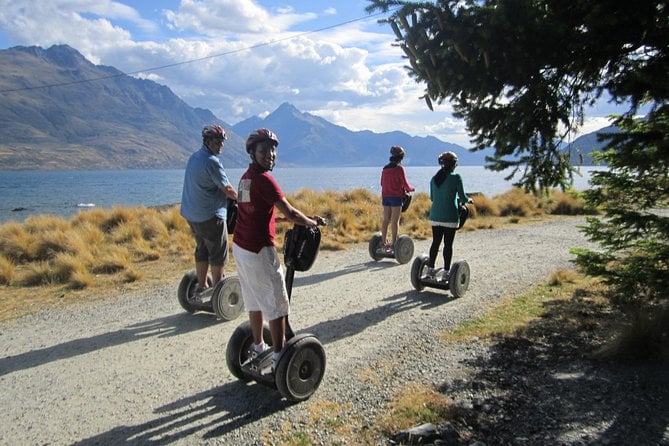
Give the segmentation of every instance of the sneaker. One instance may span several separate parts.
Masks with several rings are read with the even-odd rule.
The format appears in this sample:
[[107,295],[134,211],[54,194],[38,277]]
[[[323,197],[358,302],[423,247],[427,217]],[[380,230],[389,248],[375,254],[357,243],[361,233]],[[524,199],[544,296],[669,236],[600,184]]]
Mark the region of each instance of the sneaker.
[[441,282],[447,282],[448,280],[449,274],[449,270],[447,269],[443,269],[441,273],[441,276],[439,280]]
[[258,358],[260,356],[265,352],[271,348],[264,342],[260,344],[252,344],[252,345],[248,353],[249,358],[254,359]]
[[274,352],[272,355],[271,367],[271,371],[273,374],[276,369],[277,364],[280,357],[280,353],[278,353]]

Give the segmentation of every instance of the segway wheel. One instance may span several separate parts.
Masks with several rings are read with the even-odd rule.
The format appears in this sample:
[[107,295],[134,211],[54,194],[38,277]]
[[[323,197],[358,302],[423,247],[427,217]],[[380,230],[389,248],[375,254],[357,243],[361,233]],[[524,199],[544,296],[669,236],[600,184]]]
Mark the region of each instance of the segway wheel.
[[394,247],[395,255],[396,260],[401,264],[405,264],[409,262],[413,256],[414,250],[414,245],[413,241],[410,237],[405,235],[400,235],[397,240]]
[[453,264],[450,269],[448,278],[450,291],[455,298],[463,297],[468,288],[470,277],[470,269],[468,263],[461,259]]
[[428,264],[429,258],[427,255],[420,255],[415,258],[411,270],[411,282],[413,286],[417,291],[421,291],[424,287],[421,281],[423,276],[423,273]]
[[312,336],[308,336],[287,347],[279,360],[275,373],[275,381],[277,389],[283,397],[292,402],[304,401],[312,396],[319,386],[325,372],[326,360],[324,348],[318,339]]
[[372,258],[376,261],[380,260],[384,257],[378,253],[378,248],[379,250],[382,240],[381,233],[377,231],[372,237],[369,243],[369,253]]
[[[242,366],[249,358],[249,353],[253,343],[253,337],[250,322],[246,321],[236,328],[227,344],[226,351],[226,361],[228,368],[232,375],[241,380],[247,382],[251,380],[251,377],[246,375],[243,371]],[[263,338],[266,344],[271,345],[271,336],[268,323],[265,323],[263,327]]]
[[[190,313],[193,313],[202,307],[197,307],[197,302],[194,297],[197,286],[197,276],[195,270],[191,270],[183,276],[178,287],[177,296],[179,302],[183,309]],[[207,282],[210,287],[212,284],[212,278],[207,275]]]
[[217,317],[227,321],[236,319],[244,310],[243,301],[241,291],[241,286],[238,277],[225,277],[216,285],[212,295],[212,308]]

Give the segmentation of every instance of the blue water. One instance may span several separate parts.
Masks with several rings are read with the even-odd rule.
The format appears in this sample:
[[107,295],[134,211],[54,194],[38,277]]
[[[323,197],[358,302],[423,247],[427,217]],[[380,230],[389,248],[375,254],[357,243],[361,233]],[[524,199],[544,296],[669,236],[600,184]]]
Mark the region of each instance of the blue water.
[[[51,214],[68,217],[79,211],[93,207],[134,206],[150,206],[180,203],[184,171],[180,169],[170,170],[33,171],[0,171],[0,223],[10,220],[23,221],[28,216],[40,214]],[[319,192],[329,190],[340,192],[357,188],[365,188],[376,194],[380,193],[380,167],[326,168],[283,168],[279,166],[272,172],[285,193],[291,193],[303,188],[308,188]],[[462,175],[466,192],[480,192],[488,196],[505,192],[512,187],[511,183],[504,180],[506,173],[489,171],[480,166],[461,166],[456,170]],[[436,167],[419,167],[405,166],[409,182],[420,192],[428,192],[430,178],[436,171]],[[582,168],[583,176],[575,178],[574,186],[578,190],[587,189],[589,175],[596,167]],[[225,169],[232,182],[235,186],[245,169]]]

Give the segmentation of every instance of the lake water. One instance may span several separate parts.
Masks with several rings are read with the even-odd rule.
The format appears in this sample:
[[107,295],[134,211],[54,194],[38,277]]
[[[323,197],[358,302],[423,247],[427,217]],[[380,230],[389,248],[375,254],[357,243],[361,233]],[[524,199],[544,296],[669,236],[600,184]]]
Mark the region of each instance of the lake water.
[[[40,214],[52,214],[68,217],[81,210],[93,207],[134,206],[150,206],[180,203],[184,169],[167,170],[33,171],[0,171],[0,223],[10,220],[23,221],[28,216]],[[376,194],[380,194],[380,167],[326,168],[283,168],[279,166],[272,172],[285,193],[291,193],[303,188],[308,188],[319,192],[329,190],[341,192],[358,188],[365,188]],[[511,183],[504,180],[506,173],[489,171],[480,166],[460,166],[456,169],[463,177],[466,192],[480,192],[490,197],[505,192],[512,187]],[[419,167],[405,166],[409,182],[420,192],[428,192],[430,179],[436,171],[437,167]],[[585,167],[581,169],[583,176],[575,178],[574,186],[578,190],[587,189],[590,173],[599,167]],[[245,169],[225,169],[233,184],[237,184]]]

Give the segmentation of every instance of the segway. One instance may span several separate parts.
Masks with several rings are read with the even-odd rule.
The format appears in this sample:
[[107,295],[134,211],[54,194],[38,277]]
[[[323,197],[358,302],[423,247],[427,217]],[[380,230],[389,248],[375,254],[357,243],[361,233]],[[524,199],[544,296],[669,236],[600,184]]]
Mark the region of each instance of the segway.
[[[219,318],[227,321],[236,319],[244,310],[240,283],[237,277],[226,277],[218,283],[212,287],[212,276],[207,276],[208,289],[200,293],[196,293],[197,285],[197,276],[195,270],[191,270],[184,275],[179,285],[177,294],[178,300],[183,309],[190,313],[201,311],[213,313]],[[227,218],[226,222],[228,233],[233,234],[236,223],[237,205],[237,200],[227,199]]]
[[195,270],[191,270],[184,275],[179,285],[177,294],[178,300],[183,309],[190,313],[194,313],[198,311],[213,313],[219,318],[227,321],[236,319],[244,310],[239,280],[236,276],[225,277],[214,286],[212,286],[212,280],[210,276],[206,277],[209,287],[200,293],[196,293],[197,283],[197,276]]
[[369,254],[376,262],[384,258],[392,258],[397,260],[401,264],[408,263],[412,258],[414,251],[414,245],[413,241],[409,236],[403,235],[399,235],[394,245],[389,249],[383,246],[382,237],[381,233],[377,232],[372,237],[369,243]]
[[428,267],[429,257],[424,254],[415,258],[411,270],[411,282],[413,286],[417,291],[421,291],[426,287],[430,287],[445,290],[449,290],[455,298],[463,297],[468,288],[470,277],[470,269],[468,263],[464,260],[458,260],[452,264],[450,270],[446,271],[443,268],[437,269],[433,275],[428,274],[429,266]]
[[[470,277],[470,269],[468,263],[464,260],[458,260],[452,264],[450,270],[446,271],[442,268],[437,269],[432,274],[428,274],[429,270],[429,256],[425,254],[416,257],[412,265],[411,272],[411,282],[413,286],[417,291],[421,291],[426,287],[430,287],[445,290],[449,290],[455,298],[463,297],[468,288]],[[459,214],[459,224],[458,229],[462,228],[469,215],[469,208],[464,204],[460,204],[458,208]]]
[[[281,395],[291,402],[305,401],[316,391],[325,373],[326,360],[324,348],[315,335],[306,333],[295,334],[286,317],[286,342],[276,365],[276,370],[272,371],[271,364],[272,349],[271,348],[253,360],[250,354],[253,343],[253,339],[250,322],[246,321],[235,330],[227,344],[226,355],[226,362],[231,373],[237,378],[246,382],[252,380],[278,390]],[[286,235],[284,246],[284,261],[286,268],[285,282],[290,300],[292,293],[292,287],[295,271],[306,271],[312,266],[316,258],[320,242],[320,229],[295,225]],[[271,337],[267,321],[263,329],[263,337],[266,344],[271,345]]]

